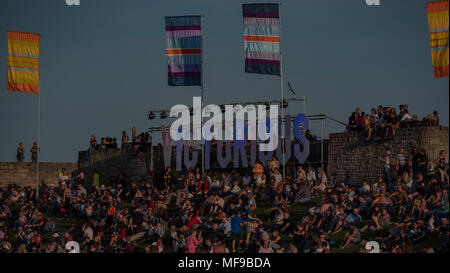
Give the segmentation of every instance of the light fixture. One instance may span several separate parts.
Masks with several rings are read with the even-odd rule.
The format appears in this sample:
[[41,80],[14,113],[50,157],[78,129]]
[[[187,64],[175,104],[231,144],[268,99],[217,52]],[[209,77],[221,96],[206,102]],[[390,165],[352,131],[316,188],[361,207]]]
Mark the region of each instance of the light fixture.
[[152,112],[151,111],[148,115],[148,119],[151,120],[155,118],[155,114]]
[[165,111],[162,111],[161,114],[160,118],[163,119],[167,118],[167,115]]

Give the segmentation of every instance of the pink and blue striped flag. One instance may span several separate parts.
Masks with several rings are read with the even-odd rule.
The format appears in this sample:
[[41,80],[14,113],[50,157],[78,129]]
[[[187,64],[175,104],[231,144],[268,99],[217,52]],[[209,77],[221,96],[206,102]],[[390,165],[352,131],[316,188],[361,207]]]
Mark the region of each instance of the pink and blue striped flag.
[[250,73],[254,73],[280,75],[280,29],[279,4],[243,4],[244,34],[245,62],[245,72]]
[[166,31],[167,47],[166,52],[168,64],[168,86],[200,86],[202,77],[202,33],[201,16],[174,16],[172,17],[165,17],[166,25]]

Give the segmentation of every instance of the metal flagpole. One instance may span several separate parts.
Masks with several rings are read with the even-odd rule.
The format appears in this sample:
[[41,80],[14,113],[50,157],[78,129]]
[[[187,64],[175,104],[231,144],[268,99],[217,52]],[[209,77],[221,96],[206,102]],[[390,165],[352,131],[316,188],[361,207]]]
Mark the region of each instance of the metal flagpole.
[[[40,70],[39,72],[39,83],[38,102],[38,108],[37,127],[37,149],[36,168],[36,201],[40,200],[39,199],[39,168],[40,148],[40,95],[41,91],[40,76]],[[38,35],[41,37],[42,37],[42,35]],[[40,60],[39,62],[39,67],[40,65]],[[40,42],[39,45],[40,47]]]
[[201,122],[201,126],[200,130],[201,134],[201,148],[202,168],[202,175],[204,172],[204,167],[205,163],[204,156],[204,141],[202,132],[203,122],[203,118],[202,114],[203,110],[204,98],[203,78],[204,73],[203,64],[203,15],[201,15],[201,39],[202,43],[201,56],[201,87],[200,85],[201,93]]
[[304,95],[303,98],[302,97],[303,100],[303,104],[302,102],[303,106],[303,112],[306,116],[306,98]]
[[321,167],[323,171],[324,169],[324,120],[325,118],[323,113],[320,113],[321,117]]
[[[40,148],[40,104],[40,94],[41,90],[40,85],[40,79],[39,80],[39,84],[38,103],[38,109],[37,128],[37,150],[36,169],[36,199],[38,202],[39,194],[39,168]],[[40,78],[40,73],[39,72],[39,76]]]
[[279,26],[280,36],[279,46],[280,48],[280,82],[281,102],[281,135],[282,155],[283,175],[283,179],[285,179],[285,130],[284,109],[284,97],[283,76],[283,71],[282,58],[281,31],[281,3],[278,3],[279,10],[279,14],[280,28]]

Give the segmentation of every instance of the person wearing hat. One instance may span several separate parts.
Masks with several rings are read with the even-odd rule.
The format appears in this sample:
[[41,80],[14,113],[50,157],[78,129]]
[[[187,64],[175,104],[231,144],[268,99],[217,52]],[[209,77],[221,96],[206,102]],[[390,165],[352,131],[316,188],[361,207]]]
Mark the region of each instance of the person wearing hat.
[[33,146],[30,151],[31,153],[31,161],[33,162],[37,162],[38,158],[38,156],[39,148],[36,142],[35,143],[34,141]]

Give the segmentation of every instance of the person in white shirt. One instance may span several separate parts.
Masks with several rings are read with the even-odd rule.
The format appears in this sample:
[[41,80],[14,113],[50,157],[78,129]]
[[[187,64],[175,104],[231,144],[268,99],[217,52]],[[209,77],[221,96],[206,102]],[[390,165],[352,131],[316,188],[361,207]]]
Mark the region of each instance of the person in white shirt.
[[260,187],[264,186],[266,182],[266,177],[264,173],[261,177],[257,177],[256,181],[255,182],[258,187]]
[[366,180],[362,180],[362,185],[359,189],[360,194],[365,194],[370,192],[370,186]]
[[274,177],[276,182],[279,183],[282,181],[282,176],[277,168],[276,170],[275,168],[273,175],[272,173],[272,177]]
[[252,178],[248,173],[245,173],[244,177],[242,179],[242,183],[244,187],[251,184]]
[[280,163],[277,159],[275,153],[272,158],[272,160],[268,161],[268,166],[270,171],[273,172],[277,169],[280,169]]
[[313,181],[317,180],[315,171],[313,169],[310,165],[308,168],[307,175],[307,177],[306,175],[308,181]]
[[232,193],[235,194],[240,192],[241,190],[241,189],[238,184],[239,183],[238,181],[234,181],[233,185],[234,184],[231,190]]
[[322,184],[324,184],[326,187],[328,182],[327,180],[327,177],[325,171],[323,169],[319,168],[318,171],[318,180],[320,180]]
[[229,236],[231,232],[231,224],[229,218],[223,218],[221,223],[218,228],[221,230],[223,230],[224,234],[224,235]]

